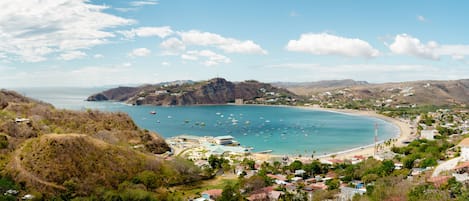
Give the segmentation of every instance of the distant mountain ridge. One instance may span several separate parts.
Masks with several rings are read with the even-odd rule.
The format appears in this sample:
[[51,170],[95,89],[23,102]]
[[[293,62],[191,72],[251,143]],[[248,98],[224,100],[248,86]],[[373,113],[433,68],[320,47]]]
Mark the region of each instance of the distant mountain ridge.
[[344,80],[334,81],[324,81],[308,83],[274,84],[274,86],[281,86],[299,95],[306,96],[314,100],[323,101],[342,100],[340,101],[362,100],[369,100],[384,101],[394,106],[413,105],[465,105],[469,104],[469,79],[462,79],[460,80],[427,80],[404,82],[382,83],[376,84],[363,81]]
[[241,82],[231,82],[221,78],[215,78],[205,81],[196,82],[188,81],[182,81],[163,83],[152,85],[144,85],[137,87],[120,87],[107,90],[93,95],[87,98],[88,101],[120,101],[135,105],[184,105],[207,104],[220,104],[233,103],[238,99],[248,103],[257,103],[278,102],[283,103],[297,99],[299,97],[288,90],[272,86],[273,85],[252,80]]
[[361,85],[366,85],[370,84],[366,81],[357,81],[350,79],[346,79],[342,80],[325,80],[313,82],[278,82],[270,83],[275,86],[284,88],[295,87],[302,87],[317,88],[338,87],[345,87]]

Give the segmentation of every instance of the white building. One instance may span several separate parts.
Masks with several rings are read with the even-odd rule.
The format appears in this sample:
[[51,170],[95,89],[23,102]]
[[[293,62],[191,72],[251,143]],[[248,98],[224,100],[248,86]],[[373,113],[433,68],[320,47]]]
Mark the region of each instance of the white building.
[[234,137],[230,135],[225,135],[227,136],[220,136],[214,137],[215,142],[220,145],[224,145],[231,144],[233,143]]
[[422,130],[421,133],[420,139],[421,137],[421,139],[434,140],[434,136],[439,132],[436,130]]
[[461,141],[461,142],[457,145],[461,147],[461,160],[464,161],[469,161],[469,138],[465,138],[465,139]]

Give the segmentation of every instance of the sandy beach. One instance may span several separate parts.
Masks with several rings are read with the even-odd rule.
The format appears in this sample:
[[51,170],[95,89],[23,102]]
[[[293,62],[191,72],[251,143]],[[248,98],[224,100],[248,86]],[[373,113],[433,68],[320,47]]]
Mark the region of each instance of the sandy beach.
[[[346,109],[338,109],[322,108],[310,106],[301,107],[301,108],[315,110],[343,113],[353,115],[360,115],[373,117],[382,119],[391,123],[395,125],[399,128],[399,133],[396,137],[392,138],[397,140],[391,144],[395,146],[405,146],[404,142],[412,138],[412,133],[415,133],[410,124],[401,120],[393,118],[378,114],[373,111],[366,111]],[[354,156],[360,155],[365,157],[374,156],[374,145],[367,145],[364,146],[338,152],[332,153],[325,155],[321,155],[314,157],[320,159],[328,159],[332,158],[339,159],[350,159]],[[280,155],[264,154],[253,154],[253,156],[256,160],[265,161],[277,157],[275,158],[281,157]],[[388,147],[382,146],[385,147],[379,151],[388,151],[392,145]],[[296,157],[296,159],[311,160],[311,157],[304,157],[302,158]]]

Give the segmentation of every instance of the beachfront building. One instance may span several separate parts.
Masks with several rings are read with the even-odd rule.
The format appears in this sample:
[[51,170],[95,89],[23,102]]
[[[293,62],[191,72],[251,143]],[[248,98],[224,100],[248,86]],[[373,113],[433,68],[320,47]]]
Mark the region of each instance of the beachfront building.
[[225,135],[227,136],[220,136],[214,137],[214,139],[215,143],[216,143],[220,145],[225,145],[232,144],[234,139],[234,137],[230,135]]
[[461,160],[464,161],[469,161],[469,138],[465,138],[465,139],[461,141],[458,145],[459,147],[460,145],[461,151]]

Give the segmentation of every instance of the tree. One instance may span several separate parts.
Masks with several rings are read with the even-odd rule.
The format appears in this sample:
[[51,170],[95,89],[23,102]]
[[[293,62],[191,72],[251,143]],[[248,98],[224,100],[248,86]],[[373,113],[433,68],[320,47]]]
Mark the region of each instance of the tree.
[[325,183],[327,186],[329,191],[330,190],[338,189],[340,185],[340,181],[337,179],[331,179],[329,181],[328,179]]
[[296,160],[290,164],[289,167],[290,171],[293,171],[302,169],[303,165],[303,163],[301,161],[297,160]]
[[235,184],[227,184],[223,189],[221,197],[218,198],[217,201],[239,201],[243,200],[243,198],[240,192],[239,186]]
[[379,174],[382,176],[386,176],[391,174],[395,167],[394,164],[394,162],[390,160],[384,160],[382,163],[381,167],[380,168]]
[[243,184],[243,188],[248,192],[251,192],[256,191],[266,186],[265,178],[261,176],[257,175],[255,175],[245,180]]
[[420,164],[420,167],[423,168],[435,166],[438,164],[435,158],[428,158],[424,159]]
[[244,158],[242,162],[242,164],[248,167],[249,169],[254,170],[255,168],[255,161],[251,159],[245,158]]
[[152,171],[146,170],[144,171],[139,173],[133,180],[134,183],[140,183],[145,185],[147,189],[153,189],[159,186],[160,185],[158,181],[159,179],[158,175],[154,172]]

